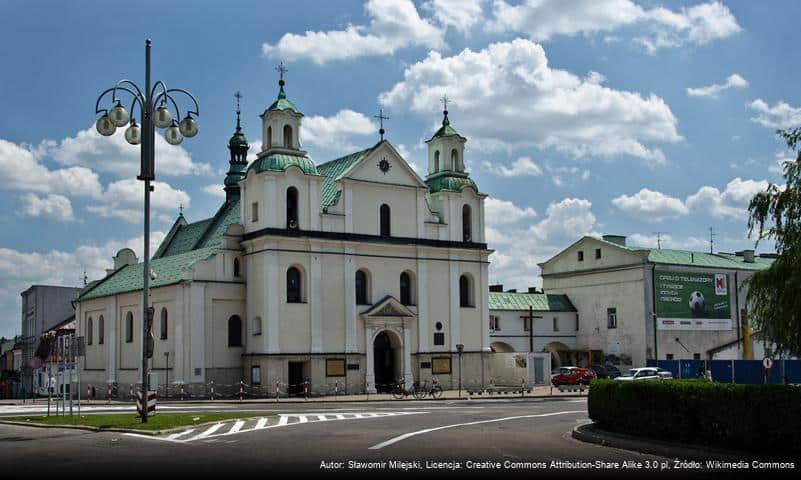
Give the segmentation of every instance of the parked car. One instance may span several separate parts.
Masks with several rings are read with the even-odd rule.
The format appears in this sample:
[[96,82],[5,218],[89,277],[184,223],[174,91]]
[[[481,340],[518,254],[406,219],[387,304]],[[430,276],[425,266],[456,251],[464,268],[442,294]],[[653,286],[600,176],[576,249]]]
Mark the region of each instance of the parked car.
[[596,374],[597,378],[602,379],[613,379],[621,375],[620,370],[615,366],[610,364],[604,365],[597,364],[590,367]]
[[588,368],[576,367],[560,367],[559,372],[551,376],[551,382],[553,386],[568,385],[588,385],[590,381],[597,378],[596,372]]
[[670,371],[654,367],[646,367],[642,368],[636,368],[630,369],[618,376],[615,380],[626,381],[653,380],[665,380],[673,378],[672,373]]

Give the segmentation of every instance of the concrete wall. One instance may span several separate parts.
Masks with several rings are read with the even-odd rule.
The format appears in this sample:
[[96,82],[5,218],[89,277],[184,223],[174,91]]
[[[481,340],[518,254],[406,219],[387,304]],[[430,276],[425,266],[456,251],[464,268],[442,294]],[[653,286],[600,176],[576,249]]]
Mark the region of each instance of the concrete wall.
[[[542,317],[534,320],[534,352],[542,352],[548,344],[555,342],[561,343],[572,349],[576,347],[576,312],[565,312],[533,311],[534,315]],[[524,330],[522,316],[527,316],[530,311],[503,311],[489,310],[490,315],[499,316],[500,330],[490,330],[490,339],[491,345],[498,342],[508,345],[515,352],[529,352],[529,332]],[[555,318],[559,330],[554,330],[554,318]]]

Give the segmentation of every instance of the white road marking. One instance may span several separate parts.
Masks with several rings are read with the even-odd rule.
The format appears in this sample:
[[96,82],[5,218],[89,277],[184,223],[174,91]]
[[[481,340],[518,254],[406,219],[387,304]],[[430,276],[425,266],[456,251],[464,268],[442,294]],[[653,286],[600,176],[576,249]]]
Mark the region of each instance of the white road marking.
[[227,423],[217,423],[198,435],[189,436],[195,429],[162,437],[130,433],[124,434],[127,436],[179,443],[185,443],[202,440],[206,442],[213,441],[220,437],[279,427],[290,426],[306,423],[315,423],[338,420],[350,420],[376,418],[392,416],[401,416],[428,413],[424,411],[404,412],[381,412],[347,413],[332,415],[327,415],[315,413],[307,413],[303,415],[293,414],[280,414],[278,423],[268,426],[268,418],[264,417],[258,419],[254,427],[244,428],[245,421],[236,421],[231,429],[221,433],[216,433]]
[[519,419],[543,417],[559,415],[582,413],[587,413],[582,409],[581,411],[567,411],[548,413],[507,417],[471,422],[448,425],[411,432],[393,438],[381,443],[369,447],[369,449],[381,449],[411,437],[428,433],[441,430],[466,426],[506,421]]
[[230,431],[230,433],[235,433],[241,430],[245,423],[244,421],[237,421],[233,426]]

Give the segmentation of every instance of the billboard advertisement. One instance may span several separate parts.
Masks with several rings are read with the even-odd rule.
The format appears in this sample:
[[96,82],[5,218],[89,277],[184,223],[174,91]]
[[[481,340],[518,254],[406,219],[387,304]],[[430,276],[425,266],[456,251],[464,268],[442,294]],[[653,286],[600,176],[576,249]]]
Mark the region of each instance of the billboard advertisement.
[[713,273],[681,272],[661,270],[655,270],[655,309],[657,317],[657,328],[661,330],[730,330],[732,326],[728,278],[726,274]]

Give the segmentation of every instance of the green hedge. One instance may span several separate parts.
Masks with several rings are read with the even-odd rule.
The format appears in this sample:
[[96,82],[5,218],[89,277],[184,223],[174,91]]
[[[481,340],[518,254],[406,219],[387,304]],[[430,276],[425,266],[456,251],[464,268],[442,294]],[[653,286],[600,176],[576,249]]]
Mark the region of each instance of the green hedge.
[[589,417],[602,428],[611,431],[677,442],[749,451],[782,452],[801,450],[801,387],[781,385],[744,385],[717,383],[701,380],[630,381],[598,380],[592,382],[588,400]]

